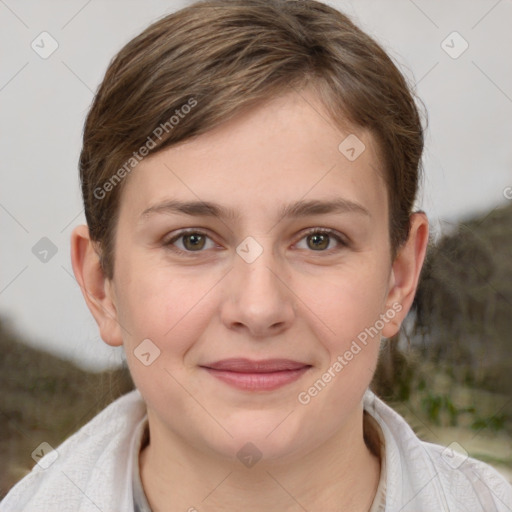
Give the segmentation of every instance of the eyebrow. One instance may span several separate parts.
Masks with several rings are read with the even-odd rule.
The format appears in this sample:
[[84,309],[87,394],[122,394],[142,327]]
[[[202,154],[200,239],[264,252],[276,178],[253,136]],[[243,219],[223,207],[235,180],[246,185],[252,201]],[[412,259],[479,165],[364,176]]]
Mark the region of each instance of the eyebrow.
[[[161,213],[166,214],[181,214],[193,216],[206,216],[224,219],[236,220],[240,218],[239,212],[233,209],[222,206],[216,203],[203,201],[190,201],[169,200],[156,204],[144,210],[140,217],[140,222],[153,215]],[[293,218],[334,213],[355,213],[371,217],[371,215],[367,208],[360,204],[344,198],[338,198],[330,200],[313,200],[305,201],[301,200],[290,204],[281,206],[278,213],[278,218]]]

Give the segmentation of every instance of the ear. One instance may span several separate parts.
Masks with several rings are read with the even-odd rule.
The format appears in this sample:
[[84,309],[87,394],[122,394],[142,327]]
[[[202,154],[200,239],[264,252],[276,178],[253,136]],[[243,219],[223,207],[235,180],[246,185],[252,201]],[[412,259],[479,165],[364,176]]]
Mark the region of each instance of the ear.
[[71,237],[71,257],[74,274],[87,304],[99,327],[101,338],[108,344],[112,346],[122,346],[122,338],[121,327],[118,321],[114,290],[112,281],[105,277],[97,251],[89,235],[89,231],[87,225],[79,225],[73,231]]
[[426,215],[422,212],[411,214],[410,221],[410,232],[407,240],[398,253],[392,265],[388,295],[386,301],[387,312],[392,310],[397,313],[385,326],[381,334],[388,339],[394,336],[398,331],[413,302],[427,249],[429,236],[428,221]]

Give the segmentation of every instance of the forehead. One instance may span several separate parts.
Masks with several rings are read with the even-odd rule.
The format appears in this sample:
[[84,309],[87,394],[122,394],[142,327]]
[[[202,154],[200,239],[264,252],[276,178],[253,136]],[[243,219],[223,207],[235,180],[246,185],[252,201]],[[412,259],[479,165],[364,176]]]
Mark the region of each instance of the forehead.
[[150,156],[140,162],[128,178],[121,202],[121,216],[128,215],[134,220],[142,216],[152,207],[170,199],[202,201],[224,205],[231,211],[231,217],[240,217],[246,209],[257,210],[260,215],[283,209],[285,204],[302,200],[313,200],[321,197],[367,204],[369,210],[387,209],[386,186],[376,143],[370,132],[356,128],[341,128],[334,123],[313,91],[305,89],[299,92],[292,91],[247,110],[208,132]]

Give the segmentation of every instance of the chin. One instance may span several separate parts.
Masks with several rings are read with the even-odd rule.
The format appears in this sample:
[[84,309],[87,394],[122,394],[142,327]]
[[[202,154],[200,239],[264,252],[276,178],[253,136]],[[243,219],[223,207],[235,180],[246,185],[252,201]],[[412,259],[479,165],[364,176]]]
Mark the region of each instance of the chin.
[[[209,448],[223,457],[234,458],[248,467],[252,467],[256,459],[261,463],[278,460],[289,461],[307,451],[307,441],[310,437],[303,432],[299,433],[297,426],[290,418],[285,419],[287,414],[271,415],[261,419],[262,410],[257,420],[252,413],[251,418],[239,419],[240,420],[225,427],[233,437],[223,436],[211,439]],[[208,442],[208,435],[204,440]]]

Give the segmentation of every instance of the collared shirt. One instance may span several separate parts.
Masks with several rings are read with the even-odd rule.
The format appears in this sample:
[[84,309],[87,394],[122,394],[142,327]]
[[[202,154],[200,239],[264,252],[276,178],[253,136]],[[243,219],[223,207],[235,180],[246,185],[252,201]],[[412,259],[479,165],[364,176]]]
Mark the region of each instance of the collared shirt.
[[[140,499],[144,492],[138,475],[138,455],[144,440],[145,427],[147,423],[146,406],[139,392],[134,390],[115,401],[53,451],[46,454],[28,475],[15,485],[0,504],[0,512],[47,512],[52,509],[61,512],[131,512],[135,510],[134,497],[136,495],[140,512],[146,512],[147,503]],[[382,438],[381,476],[371,512],[510,512],[512,508],[512,485],[491,466],[441,446],[421,441],[402,417],[368,390],[364,398],[364,409],[378,424]]]

